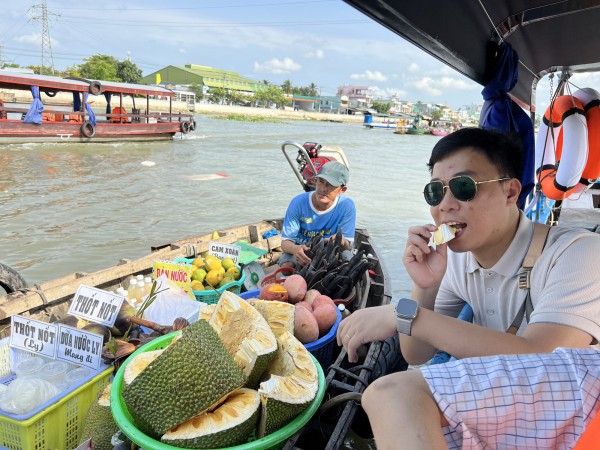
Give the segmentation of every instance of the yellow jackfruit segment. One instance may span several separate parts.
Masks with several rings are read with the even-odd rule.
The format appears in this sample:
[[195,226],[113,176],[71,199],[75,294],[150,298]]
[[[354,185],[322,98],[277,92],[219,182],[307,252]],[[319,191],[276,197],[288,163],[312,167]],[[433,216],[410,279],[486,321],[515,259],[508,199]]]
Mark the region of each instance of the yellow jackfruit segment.
[[445,243],[449,241],[455,237],[456,229],[454,226],[450,226],[444,223],[444,224],[440,225],[437,229],[433,234],[430,240],[430,244],[440,245]]

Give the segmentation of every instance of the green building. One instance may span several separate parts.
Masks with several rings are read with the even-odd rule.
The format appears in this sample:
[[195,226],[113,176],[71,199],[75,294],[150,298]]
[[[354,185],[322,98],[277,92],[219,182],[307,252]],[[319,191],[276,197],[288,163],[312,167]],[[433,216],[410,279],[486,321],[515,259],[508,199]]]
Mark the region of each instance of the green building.
[[142,82],[148,84],[160,84],[168,87],[183,86],[187,86],[194,83],[203,87],[205,93],[211,89],[219,87],[228,90],[233,90],[248,93],[253,93],[266,89],[265,85],[254,80],[240,76],[237,72],[216,69],[214,68],[192,64],[188,64],[184,67],[168,66],[142,78]]

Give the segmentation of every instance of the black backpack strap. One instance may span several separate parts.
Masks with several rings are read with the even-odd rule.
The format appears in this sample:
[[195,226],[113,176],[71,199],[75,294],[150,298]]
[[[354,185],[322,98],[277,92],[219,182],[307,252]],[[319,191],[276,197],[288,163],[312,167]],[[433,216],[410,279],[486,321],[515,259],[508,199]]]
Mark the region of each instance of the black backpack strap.
[[519,288],[526,290],[526,294],[525,299],[521,307],[517,313],[511,325],[507,331],[512,334],[516,334],[522,322],[524,316],[526,317],[526,321],[529,322],[530,316],[533,310],[533,306],[530,293],[530,278],[532,269],[543,250],[545,246],[550,228],[550,226],[541,223],[533,222],[534,228],[533,236],[522,264],[521,270],[518,275]]

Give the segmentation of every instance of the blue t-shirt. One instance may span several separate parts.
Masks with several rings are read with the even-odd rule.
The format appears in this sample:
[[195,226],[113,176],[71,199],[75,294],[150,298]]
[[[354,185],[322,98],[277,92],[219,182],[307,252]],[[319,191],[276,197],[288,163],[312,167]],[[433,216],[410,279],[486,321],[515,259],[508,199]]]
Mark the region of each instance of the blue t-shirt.
[[332,207],[325,211],[317,211],[312,204],[310,196],[315,192],[305,192],[295,197],[291,202],[287,210],[284,220],[282,232],[282,240],[291,240],[296,244],[306,244],[315,234],[320,234],[325,238],[335,235],[341,227],[344,236],[350,243],[354,240],[356,221],[356,210],[353,200],[340,194]]

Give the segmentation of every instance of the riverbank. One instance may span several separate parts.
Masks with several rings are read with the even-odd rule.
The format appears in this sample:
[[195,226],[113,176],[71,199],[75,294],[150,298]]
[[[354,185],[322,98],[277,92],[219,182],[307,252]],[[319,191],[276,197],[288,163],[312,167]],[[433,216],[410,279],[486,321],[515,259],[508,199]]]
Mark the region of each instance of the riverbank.
[[[194,110],[190,111],[186,102],[173,101],[172,107],[174,113],[191,113],[220,116],[238,115],[239,116],[269,118],[280,120],[303,120],[348,123],[363,123],[364,115],[352,115],[317,112],[299,110],[295,111],[291,108],[277,109],[212,104],[207,102],[199,102],[193,105]],[[42,94],[42,101],[47,109],[69,107],[72,103],[72,95],[60,92],[55,97],[49,98]],[[24,91],[10,91],[11,99],[6,98],[6,102],[13,101],[17,103],[31,103],[31,93]],[[89,102],[97,113],[104,113],[106,108],[106,101],[103,95],[89,97]],[[154,112],[169,112],[169,103],[167,99],[156,100],[151,100],[150,109]],[[128,112],[133,106],[132,98],[128,96],[123,98],[123,105]],[[145,100],[137,99],[136,108],[145,108]],[[111,106],[118,106],[118,99],[113,98]]]

